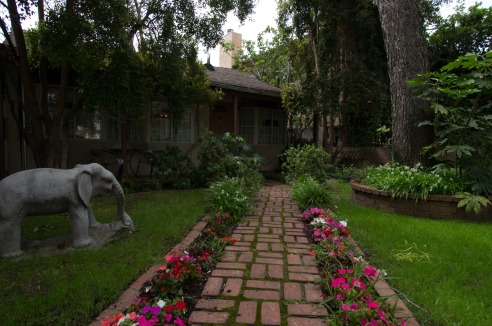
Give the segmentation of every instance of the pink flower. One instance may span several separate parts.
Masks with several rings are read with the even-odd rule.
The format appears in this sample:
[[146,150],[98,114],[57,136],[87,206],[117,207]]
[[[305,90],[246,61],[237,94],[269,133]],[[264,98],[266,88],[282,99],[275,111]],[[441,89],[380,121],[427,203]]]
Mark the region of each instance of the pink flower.
[[356,303],[352,303],[351,305],[350,303],[350,309],[355,311],[356,310],[360,309],[359,308],[357,304]]
[[386,323],[387,321],[386,316],[385,318],[384,314],[381,309],[378,309],[378,313],[381,320]]
[[343,285],[341,286],[343,290],[348,291],[350,290],[350,286],[348,284],[344,283],[345,284],[341,284]]
[[331,286],[335,288],[346,282],[346,280],[342,277],[338,277],[340,278],[337,278],[333,280],[332,279]]
[[343,305],[341,306],[344,311],[349,311],[349,307],[345,304],[341,304]]
[[176,317],[175,321],[174,322],[179,326],[185,326],[185,323],[179,318],[181,317]]
[[346,273],[348,271],[345,269],[338,269],[338,273],[342,275]]
[[170,322],[171,321],[173,316],[170,314],[165,314],[165,316],[166,322]]
[[343,293],[339,292],[336,297],[336,300],[343,301],[345,299],[345,295]]
[[378,303],[376,302],[368,302],[367,304],[368,308],[373,309],[377,309],[378,307]]
[[360,322],[361,326],[365,326],[367,323],[367,321],[365,320],[360,320]]
[[364,283],[361,281],[357,279],[352,279],[352,283],[351,281],[353,287],[357,287],[361,289],[363,292],[365,288],[366,287]]
[[376,274],[376,270],[374,266],[367,266],[364,270],[364,274],[367,276],[375,276]]

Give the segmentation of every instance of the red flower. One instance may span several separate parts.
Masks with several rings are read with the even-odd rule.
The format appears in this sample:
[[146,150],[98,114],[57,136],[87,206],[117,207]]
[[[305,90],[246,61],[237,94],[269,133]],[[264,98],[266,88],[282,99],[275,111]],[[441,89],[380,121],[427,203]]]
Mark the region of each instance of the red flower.
[[233,245],[236,243],[236,239],[232,237],[230,237],[231,240]]
[[166,313],[170,314],[174,311],[175,307],[172,305],[168,305],[165,307]]
[[207,232],[210,233],[214,231],[210,228],[207,228]]
[[178,301],[176,304],[176,308],[181,311],[185,309],[186,305],[184,301]]

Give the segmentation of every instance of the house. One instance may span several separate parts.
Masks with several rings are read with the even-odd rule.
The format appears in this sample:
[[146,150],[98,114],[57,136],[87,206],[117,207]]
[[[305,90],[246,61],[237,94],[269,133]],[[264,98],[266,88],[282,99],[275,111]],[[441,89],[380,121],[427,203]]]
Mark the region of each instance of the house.
[[[118,160],[122,155],[122,147],[127,148],[128,175],[146,176],[150,175],[153,167],[149,157],[154,151],[165,150],[168,145],[178,146],[181,151],[195,160],[199,147],[197,143],[198,138],[209,130],[219,134],[229,132],[241,135],[253,147],[255,152],[263,156],[267,163],[261,169],[265,171],[271,171],[279,168],[278,154],[286,148],[287,128],[286,114],[281,107],[280,89],[232,69],[232,61],[224,56],[219,67],[214,67],[207,63],[207,71],[211,81],[211,87],[223,89],[224,98],[216,104],[208,116],[204,116],[191,108],[188,115],[180,123],[179,130],[176,136],[172,133],[172,122],[169,108],[164,97],[148,99],[147,110],[142,124],[129,117],[122,131],[115,117],[93,113],[78,112],[71,122],[69,148],[68,167],[94,162],[104,163],[115,174],[118,168]],[[33,157],[20,135],[12,111],[6,107],[12,104],[16,115],[25,126],[29,126],[29,118],[24,112],[14,93],[10,95],[11,103],[7,103],[7,96],[2,92],[2,104],[0,108],[1,117],[5,120],[3,133],[4,137],[0,137],[0,161],[5,162],[5,166],[0,168],[11,174],[25,169],[36,168]],[[49,104],[55,105],[58,88],[56,85],[51,85],[49,89]],[[233,39],[237,46],[241,44],[241,35],[232,31],[225,37]],[[73,87],[69,91],[67,108],[75,102],[76,91]],[[2,62],[4,68],[8,66],[8,62]],[[18,79],[10,81],[18,85]]]

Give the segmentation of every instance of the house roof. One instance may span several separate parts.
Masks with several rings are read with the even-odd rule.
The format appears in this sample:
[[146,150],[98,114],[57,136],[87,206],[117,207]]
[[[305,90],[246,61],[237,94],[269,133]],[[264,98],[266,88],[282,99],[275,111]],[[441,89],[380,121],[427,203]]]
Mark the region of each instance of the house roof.
[[213,67],[214,70],[207,69],[207,72],[211,82],[211,85],[216,87],[248,93],[265,95],[280,98],[281,90],[278,88],[265,82],[259,80],[253,77],[233,69],[218,67]]

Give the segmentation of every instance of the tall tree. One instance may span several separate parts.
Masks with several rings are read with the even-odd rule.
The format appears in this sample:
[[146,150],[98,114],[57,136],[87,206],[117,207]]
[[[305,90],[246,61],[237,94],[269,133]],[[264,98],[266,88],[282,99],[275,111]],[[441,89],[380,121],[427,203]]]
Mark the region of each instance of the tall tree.
[[313,115],[316,113],[323,117],[324,141],[325,148],[335,159],[350,139],[360,144],[370,139],[371,129],[374,133],[388,107],[388,81],[382,36],[376,8],[372,1],[360,0],[342,1],[338,0],[280,1],[279,26],[286,33],[290,33],[296,42],[292,42],[290,56],[297,80],[285,88],[284,104],[288,107],[305,105]]
[[418,128],[418,123],[425,120],[429,120],[427,110],[428,102],[412,97],[412,90],[406,82],[418,74],[429,71],[428,57],[422,22],[422,17],[419,13],[419,8],[417,0],[377,0],[387,56],[392,104],[392,150],[397,161],[407,165],[412,165],[418,162],[428,163],[427,158],[421,154],[422,148],[432,143],[434,137],[432,128],[428,126]]
[[[28,133],[19,119],[18,125],[24,138],[31,149],[38,167],[66,167],[70,119],[80,110],[105,111],[122,116],[131,111],[137,116],[143,116],[145,98],[157,94],[167,96],[173,110],[173,118],[179,120],[190,103],[205,104],[215,98],[208,88],[206,75],[197,60],[197,48],[198,41],[208,47],[214,46],[222,36],[221,26],[225,21],[228,12],[233,11],[242,20],[253,11],[253,0],[229,0],[221,1],[209,0],[197,2],[192,0],[147,0],[127,2],[117,0],[15,1],[0,2],[7,12],[1,14],[1,25],[4,36],[9,42],[13,59],[17,66],[24,94],[17,90],[19,101],[32,120],[32,134]],[[53,97],[48,88],[48,72],[58,71],[59,90],[55,97],[56,104],[50,108],[49,101]],[[38,10],[38,27],[27,34],[22,25],[23,21],[32,14],[34,8]],[[77,100],[67,113],[67,94],[70,86],[77,86]],[[11,33],[7,28],[6,20],[11,25]],[[39,83],[39,93],[34,85]],[[69,81],[75,75],[75,81]]]
[[456,7],[456,12],[447,18],[441,18],[436,21],[434,29],[428,36],[428,45],[431,68],[431,71],[437,71],[445,65],[461,56],[471,53],[482,55],[486,53],[492,49],[492,7],[486,8],[480,7],[480,2],[466,9],[463,4]]

